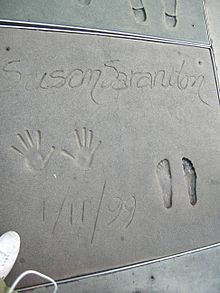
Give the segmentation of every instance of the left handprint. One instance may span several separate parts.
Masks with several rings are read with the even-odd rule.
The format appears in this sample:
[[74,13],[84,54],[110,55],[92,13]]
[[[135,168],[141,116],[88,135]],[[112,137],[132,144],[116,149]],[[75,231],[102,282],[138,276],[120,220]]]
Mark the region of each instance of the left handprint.
[[14,146],[11,146],[12,149],[24,157],[25,162],[29,168],[30,168],[37,171],[42,170],[46,167],[55,149],[53,145],[47,154],[46,156],[43,156],[40,149],[41,149],[41,131],[39,130],[36,132],[37,136],[36,143],[34,143],[33,139],[28,130],[25,130],[25,135],[23,136],[19,133],[18,132],[17,137],[20,142],[22,148],[18,148]]

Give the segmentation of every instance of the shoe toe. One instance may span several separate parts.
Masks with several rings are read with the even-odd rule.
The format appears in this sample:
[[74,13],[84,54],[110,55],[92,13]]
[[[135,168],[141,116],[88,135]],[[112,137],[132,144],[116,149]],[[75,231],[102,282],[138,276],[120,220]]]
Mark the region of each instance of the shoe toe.
[[7,249],[7,252],[14,252],[19,251],[20,247],[20,237],[17,232],[13,231],[9,231],[5,233],[0,237],[0,249],[3,250]]

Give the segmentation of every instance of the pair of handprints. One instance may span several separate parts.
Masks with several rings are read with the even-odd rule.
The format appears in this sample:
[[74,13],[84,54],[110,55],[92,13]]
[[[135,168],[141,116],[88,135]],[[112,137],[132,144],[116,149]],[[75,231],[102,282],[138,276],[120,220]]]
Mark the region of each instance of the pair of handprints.
[[[42,135],[40,130],[36,131],[36,137],[35,142],[29,130],[25,130],[23,135],[18,132],[17,137],[20,143],[20,147],[15,146],[11,146],[11,148],[23,157],[26,164],[30,169],[38,171],[45,169],[49,162],[52,156],[56,149],[55,146],[51,146],[50,150],[48,151],[46,155],[43,155],[41,148],[42,148]],[[63,149],[59,152],[68,158],[73,161],[74,164],[82,170],[88,170],[92,163],[95,153],[100,145],[101,141],[98,142],[95,147],[92,147],[93,137],[93,130],[88,130],[84,127],[82,130],[81,138],[78,129],[74,130],[75,139],[78,147],[78,151],[74,155],[67,150]]]

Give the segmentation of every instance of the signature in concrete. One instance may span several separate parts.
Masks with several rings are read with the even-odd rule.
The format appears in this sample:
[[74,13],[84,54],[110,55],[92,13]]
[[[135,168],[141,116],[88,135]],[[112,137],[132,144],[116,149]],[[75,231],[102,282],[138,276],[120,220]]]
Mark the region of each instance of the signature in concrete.
[[4,81],[7,80],[7,85],[2,88],[1,92],[8,91],[20,85],[27,91],[34,90],[48,91],[56,89],[57,90],[64,88],[74,91],[84,89],[88,91],[88,96],[92,102],[98,105],[103,103],[102,100],[105,94],[105,91],[109,91],[117,92],[118,96],[120,91],[127,92],[132,89],[141,90],[146,90],[148,94],[155,89],[160,89],[166,91],[172,88],[180,92],[189,91],[189,95],[192,95],[192,89],[195,93],[195,97],[197,97],[202,104],[209,105],[202,96],[202,91],[205,80],[205,75],[201,74],[193,74],[187,71],[187,67],[186,60],[180,61],[178,67],[171,64],[169,69],[161,68],[156,68],[150,71],[144,63],[141,69],[138,70],[134,68],[127,70],[123,69],[126,65],[118,59],[116,60],[112,59],[105,62],[98,68],[82,68],[76,67],[70,70],[58,68],[44,72],[34,72],[30,74],[23,73],[21,68],[22,60],[11,60],[6,62],[2,68],[2,74]]

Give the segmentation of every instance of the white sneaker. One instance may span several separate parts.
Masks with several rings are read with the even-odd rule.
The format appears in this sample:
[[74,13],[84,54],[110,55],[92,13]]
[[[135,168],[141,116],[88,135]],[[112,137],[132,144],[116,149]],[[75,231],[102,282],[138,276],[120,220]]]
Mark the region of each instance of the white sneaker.
[[0,237],[0,278],[3,279],[8,275],[12,268],[17,258],[20,248],[20,239],[19,235],[15,232],[14,231],[10,231],[5,233]]

